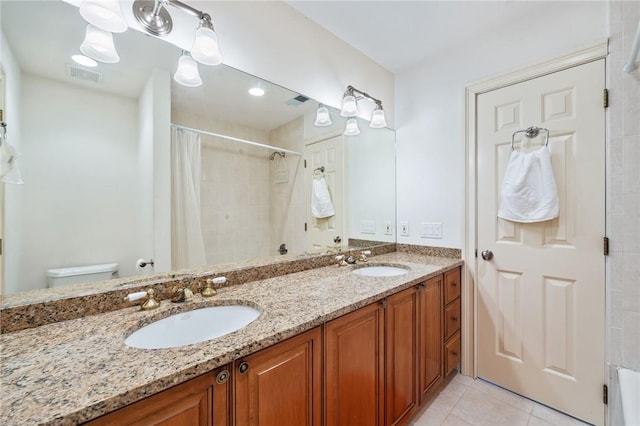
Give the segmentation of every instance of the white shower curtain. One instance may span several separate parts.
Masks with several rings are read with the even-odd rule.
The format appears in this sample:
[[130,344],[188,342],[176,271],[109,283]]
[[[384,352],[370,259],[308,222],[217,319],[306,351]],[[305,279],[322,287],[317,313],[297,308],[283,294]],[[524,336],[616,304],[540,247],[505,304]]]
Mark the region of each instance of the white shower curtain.
[[202,236],[200,202],[201,156],[201,150],[200,135],[194,132],[176,128],[172,128],[171,151],[172,173],[172,260],[173,268],[194,268],[206,264],[204,241]]

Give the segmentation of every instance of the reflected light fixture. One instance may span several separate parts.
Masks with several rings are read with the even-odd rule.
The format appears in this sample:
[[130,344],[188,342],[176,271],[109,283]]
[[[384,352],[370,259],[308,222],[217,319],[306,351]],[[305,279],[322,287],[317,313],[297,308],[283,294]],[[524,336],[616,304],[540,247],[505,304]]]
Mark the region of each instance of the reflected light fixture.
[[86,27],[85,38],[80,47],[80,51],[86,56],[99,62],[108,63],[116,63],[120,61],[120,58],[114,46],[112,33],[88,24]]
[[332,121],[329,112],[328,108],[323,104],[319,104],[316,113],[316,117],[314,125],[318,127],[326,127],[332,125]]
[[181,57],[179,58],[178,65],[174,78],[175,81],[180,84],[189,87],[197,87],[203,84],[198,69],[198,64],[187,51],[183,51]]
[[386,128],[387,124],[384,111],[381,102],[377,102],[374,110],[372,113],[372,117],[369,126],[372,128]]
[[84,55],[80,54],[76,54],[71,56],[71,59],[78,64],[81,65],[88,67],[97,67],[98,63],[94,60]]
[[125,19],[120,6],[120,0],[84,0],[80,6],[79,11],[81,15],[87,22],[100,29],[113,33],[119,33],[124,32],[128,29],[128,25]]
[[342,103],[341,116],[346,117],[353,117],[358,115],[359,113],[357,106],[357,102],[354,93],[354,89],[352,86],[348,86],[343,96]]
[[192,57],[199,62],[205,65],[209,65],[213,66],[221,64],[223,61],[219,48],[217,35],[212,24],[210,15],[205,13],[200,18],[200,22],[195,34],[195,38],[191,53]]
[[358,135],[360,134],[360,130],[358,124],[357,119],[352,117],[347,120],[345,128],[343,134],[347,136],[353,136]]
[[253,96],[259,97],[264,95],[265,94],[265,90],[263,89],[259,83],[255,86],[250,88],[247,92]]

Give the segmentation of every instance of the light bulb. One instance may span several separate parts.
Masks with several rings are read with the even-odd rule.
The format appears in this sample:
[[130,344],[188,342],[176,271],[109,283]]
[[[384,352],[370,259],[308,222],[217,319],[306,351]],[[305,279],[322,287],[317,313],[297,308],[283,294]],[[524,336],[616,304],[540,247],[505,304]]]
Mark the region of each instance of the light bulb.
[[103,30],[115,33],[125,32],[128,28],[128,26],[121,9],[119,0],[85,0],[80,6],[79,11],[82,17],[89,23]]
[[348,136],[352,136],[359,135],[360,131],[356,118],[349,118],[346,123],[345,130],[343,134]]
[[332,121],[327,107],[321,104],[320,104],[316,112],[316,117],[314,125],[318,127],[324,127],[332,125]]
[[358,111],[356,97],[351,94],[347,92],[344,96],[342,102],[341,116],[346,117],[350,117],[357,116],[359,112]]
[[372,118],[369,125],[372,128],[383,128],[387,126],[384,111],[380,105],[377,105],[375,110],[374,110],[372,114]]
[[217,36],[212,26],[209,21],[202,19],[200,26],[196,31],[194,43],[191,52],[192,57],[199,62],[206,65],[218,65],[222,63],[223,59],[219,49],[218,40]]
[[120,58],[115,48],[112,33],[103,30],[88,24],[86,28],[85,38],[80,47],[80,51],[85,55],[97,61],[105,63],[116,63],[120,61]]
[[187,53],[185,51],[179,59],[178,66],[174,78],[175,81],[180,84],[189,87],[197,87],[202,85],[202,80],[199,74],[197,62]]

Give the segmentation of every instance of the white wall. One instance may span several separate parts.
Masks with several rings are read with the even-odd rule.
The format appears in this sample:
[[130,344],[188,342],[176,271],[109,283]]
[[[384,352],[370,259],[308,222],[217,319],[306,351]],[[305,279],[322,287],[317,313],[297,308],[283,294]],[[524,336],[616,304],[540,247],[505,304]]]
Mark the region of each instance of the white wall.
[[211,2],[196,1],[189,3],[211,14],[224,58],[225,64],[311,97],[328,105],[339,107],[345,87],[350,84],[375,96],[383,101],[389,125],[393,126],[394,83],[392,73],[283,2],[264,1]]
[[[0,183],[4,188],[4,197],[5,201],[3,215],[4,224],[3,229],[4,234],[3,251],[3,289],[6,293],[15,293],[21,291],[18,287],[18,269],[22,256],[22,251],[20,235],[22,212],[22,185],[17,185]],[[22,154],[21,117],[21,89],[22,85],[21,78],[21,71],[5,36],[0,31],[1,43],[0,48],[2,69],[5,75],[5,114],[4,119],[7,123],[7,137],[10,144],[15,147],[19,154]],[[12,247],[8,251],[7,247]]]
[[138,254],[137,230],[137,221],[131,206],[137,206],[137,171],[138,109],[136,100],[97,92],[28,74],[22,74],[22,173],[25,184],[21,186],[23,201],[21,222],[19,230],[23,254],[17,278],[21,290],[42,288],[46,286],[46,269],[53,268],[113,262],[118,262],[123,275],[131,274]]
[[[409,221],[410,237],[398,236],[398,242],[403,243],[461,248],[463,244],[464,188],[465,153],[464,148],[464,87],[469,83],[494,75],[502,74],[532,62],[544,60],[607,38],[607,8],[606,2],[555,2],[542,9],[539,16],[531,16],[527,22],[520,21],[508,23],[446,52],[396,76],[396,97],[398,222]],[[443,239],[420,239],[419,222],[442,222]]]

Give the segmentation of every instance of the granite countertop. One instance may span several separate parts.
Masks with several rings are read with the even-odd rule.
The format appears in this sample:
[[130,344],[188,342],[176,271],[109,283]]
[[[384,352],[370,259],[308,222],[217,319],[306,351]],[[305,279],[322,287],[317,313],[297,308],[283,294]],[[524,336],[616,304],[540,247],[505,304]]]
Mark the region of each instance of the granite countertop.
[[[135,307],[40,326],[0,335],[1,360],[0,397],[0,424],[74,424],[95,418],[264,348],[462,264],[461,259],[429,256],[403,252],[395,252],[370,258],[368,264],[398,264],[410,267],[408,274],[392,277],[363,277],[350,272],[363,264],[339,267],[329,266],[220,289],[215,297],[206,299],[196,295],[194,301],[179,304],[163,301],[159,310],[143,311]],[[261,309],[260,317],[243,329],[216,339],[179,348],[147,350],[127,347],[123,339],[141,326],[175,313],[205,307],[235,303],[250,305]]]

